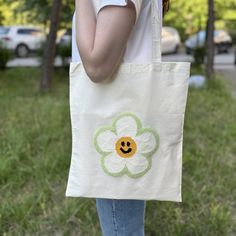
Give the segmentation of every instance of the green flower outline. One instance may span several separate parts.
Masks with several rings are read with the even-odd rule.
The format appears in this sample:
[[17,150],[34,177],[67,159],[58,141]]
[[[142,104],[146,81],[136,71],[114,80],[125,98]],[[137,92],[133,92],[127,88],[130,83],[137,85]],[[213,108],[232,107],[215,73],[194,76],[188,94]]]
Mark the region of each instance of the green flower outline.
[[[144,175],[151,169],[152,165],[152,156],[158,149],[160,143],[160,139],[158,133],[154,130],[151,128],[143,128],[140,119],[134,114],[130,112],[123,112],[119,114],[113,119],[111,126],[106,126],[99,129],[95,132],[94,139],[94,143],[96,151],[102,155],[100,161],[101,166],[105,173],[109,175],[114,177],[118,177],[122,176],[126,174],[128,176],[132,178],[138,178]],[[111,172],[106,168],[105,163],[105,159],[108,155],[112,153],[112,151],[108,152],[104,152],[99,146],[97,142],[97,139],[100,134],[106,131],[110,131],[117,135],[116,126],[117,121],[124,117],[128,117],[132,117],[135,121],[137,125],[137,132],[135,136],[136,137],[148,132],[153,134],[155,138],[155,146],[152,151],[151,151],[147,153],[140,153],[141,155],[145,157],[148,163],[148,165],[146,169],[139,173],[134,174],[130,172],[125,163],[124,167],[120,172],[116,173]]]

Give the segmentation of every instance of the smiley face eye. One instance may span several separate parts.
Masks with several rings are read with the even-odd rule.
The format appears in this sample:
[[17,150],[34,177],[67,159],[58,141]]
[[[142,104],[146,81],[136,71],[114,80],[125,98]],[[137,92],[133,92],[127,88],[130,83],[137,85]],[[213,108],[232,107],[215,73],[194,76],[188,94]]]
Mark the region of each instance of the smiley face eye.
[[129,148],[131,144],[129,141],[125,143],[123,140],[121,143],[122,148],[123,147],[125,147],[127,145]]

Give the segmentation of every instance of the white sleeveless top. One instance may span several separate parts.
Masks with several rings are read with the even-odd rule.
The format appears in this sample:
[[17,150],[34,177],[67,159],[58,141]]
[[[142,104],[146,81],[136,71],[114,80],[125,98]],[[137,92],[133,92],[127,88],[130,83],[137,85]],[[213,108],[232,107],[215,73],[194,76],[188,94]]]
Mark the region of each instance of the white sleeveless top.
[[[127,47],[124,56],[123,61],[129,63],[127,62],[144,63],[149,63],[152,59],[152,38],[151,31],[152,33],[151,24],[151,0],[130,0],[134,3],[136,10],[136,22],[133,28],[127,43]],[[92,0],[94,7],[96,16],[102,7],[106,6],[111,5],[123,6],[127,5],[127,0]],[[81,60],[78,49],[76,44],[75,13],[73,17],[72,32],[72,62],[81,62]],[[161,2],[162,0],[157,0],[159,4],[159,8],[160,10],[162,5]]]

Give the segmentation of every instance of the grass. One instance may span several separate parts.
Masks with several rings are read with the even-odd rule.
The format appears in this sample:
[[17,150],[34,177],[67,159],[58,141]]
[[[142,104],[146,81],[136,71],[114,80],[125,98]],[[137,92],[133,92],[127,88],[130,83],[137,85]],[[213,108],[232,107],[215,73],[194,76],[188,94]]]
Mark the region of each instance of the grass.
[[[38,69],[17,68],[0,72],[0,203],[0,235],[8,236],[33,235],[97,236],[101,235],[95,205],[93,199],[68,199],[64,197],[70,161],[71,139],[68,100],[68,80],[67,71],[57,70],[54,82],[53,91],[48,94],[39,94],[37,89],[39,73]],[[189,93],[185,123],[183,169],[183,203],[179,204],[175,203],[151,201],[147,202],[146,219],[146,236],[152,236],[219,236],[236,235],[236,204],[235,200],[236,192],[236,121],[236,103],[227,91],[222,80],[216,79],[200,90],[190,89]]]

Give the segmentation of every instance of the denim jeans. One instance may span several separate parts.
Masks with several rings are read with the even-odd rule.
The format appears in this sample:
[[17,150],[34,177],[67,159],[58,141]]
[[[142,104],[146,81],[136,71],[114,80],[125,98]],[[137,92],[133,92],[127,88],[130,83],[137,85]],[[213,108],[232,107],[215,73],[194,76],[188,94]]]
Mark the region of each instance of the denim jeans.
[[96,198],[96,205],[99,218],[102,231],[104,236],[144,236],[144,226],[145,212],[146,202],[142,200],[126,200],[104,199],[100,199]]

